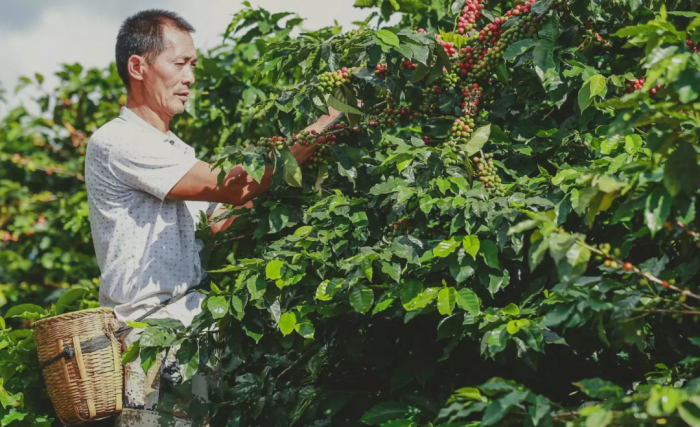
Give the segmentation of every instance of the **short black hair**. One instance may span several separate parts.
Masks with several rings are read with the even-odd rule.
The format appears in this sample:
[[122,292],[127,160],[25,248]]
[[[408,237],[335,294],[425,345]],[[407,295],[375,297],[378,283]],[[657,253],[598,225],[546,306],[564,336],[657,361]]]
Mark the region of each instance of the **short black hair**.
[[122,23],[117,37],[116,50],[116,63],[117,71],[128,90],[129,82],[127,65],[129,58],[133,55],[142,55],[151,64],[165,48],[163,40],[163,27],[168,26],[190,33],[195,31],[191,24],[174,12],[158,9],[151,9],[139,12],[129,17]]

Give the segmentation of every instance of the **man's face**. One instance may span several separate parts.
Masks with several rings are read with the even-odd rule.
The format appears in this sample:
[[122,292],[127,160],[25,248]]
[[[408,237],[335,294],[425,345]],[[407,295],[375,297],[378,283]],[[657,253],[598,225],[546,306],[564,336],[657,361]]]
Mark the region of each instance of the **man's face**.
[[197,63],[196,52],[193,40],[189,33],[165,25],[163,29],[163,40],[165,48],[143,74],[144,87],[146,91],[146,95],[152,108],[171,117],[184,112],[187,99],[190,92],[190,86],[195,82],[194,69]]

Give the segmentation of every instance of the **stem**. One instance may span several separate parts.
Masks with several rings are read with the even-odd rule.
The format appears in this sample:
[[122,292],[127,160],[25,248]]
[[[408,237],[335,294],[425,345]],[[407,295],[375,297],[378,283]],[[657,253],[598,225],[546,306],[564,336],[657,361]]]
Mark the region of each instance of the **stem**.
[[551,417],[556,419],[557,418],[574,417],[578,417],[579,415],[579,413],[574,411],[575,412],[568,412],[560,414],[554,415]]
[[690,315],[700,315],[700,311],[690,310],[684,310],[662,309],[633,309],[630,311],[645,313],[672,313]]
[[[633,268],[630,272],[636,273],[647,280],[658,284],[675,292],[682,294],[700,301],[700,295],[695,294],[689,290],[679,288],[675,285],[671,285],[648,272],[644,272],[634,265]],[[587,244],[579,239],[577,243],[595,253],[617,262],[624,265],[624,261],[603,252],[597,248]],[[667,286],[663,286],[665,282]]]
[[684,224],[678,220],[676,220],[675,223],[678,227],[682,229],[690,236],[696,241],[700,240],[700,234],[699,234],[695,231],[691,230]]

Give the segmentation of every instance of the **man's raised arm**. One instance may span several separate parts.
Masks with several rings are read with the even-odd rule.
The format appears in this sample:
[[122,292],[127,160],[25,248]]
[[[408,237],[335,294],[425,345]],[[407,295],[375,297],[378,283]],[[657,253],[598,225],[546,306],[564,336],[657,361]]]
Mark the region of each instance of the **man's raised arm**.
[[[269,190],[271,186],[273,169],[267,167],[260,184],[247,174],[241,165],[236,165],[224,178],[222,186],[218,185],[219,168],[212,169],[210,164],[199,160],[171,190],[166,197],[167,199],[218,202],[240,206]],[[310,158],[317,147],[317,144],[306,146],[296,144],[289,149],[301,165]],[[307,127],[306,130],[320,131],[333,122],[340,113],[333,109],[329,108],[329,115],[322,116],[316,123]]]

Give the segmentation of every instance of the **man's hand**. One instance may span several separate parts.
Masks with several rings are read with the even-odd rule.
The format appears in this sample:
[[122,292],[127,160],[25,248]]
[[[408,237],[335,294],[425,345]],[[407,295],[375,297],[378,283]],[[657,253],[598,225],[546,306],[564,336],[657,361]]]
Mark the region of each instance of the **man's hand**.
[[[171,190],[166,197],[166,199],[217,202],[241,206],[267,191],[271,187],[273,168],[267,168],[261,182],[257,183],[254,179],[247,174],[241,165],[235,166],[225,177],[221,186],[218,185],[218,176],[221,171],[218,167],[214,169],[206,162],[198,161]],[[301,165],[310,158],[317,147],[317,144],[306,146],[296,144],[289,149]],[[329,125],[340,115],[339,111],[329,107],[329,114],[323,116],[315,123],[309,126],[304,130],[319,132]]]
[[[219,221],[215,222],[217,217],[227,212],[228,208],[225,206],[220,206],[209,218],[211,224],[211,228],[212,236],[227,229],[232,225],[237,216],[235,216]],[[239,209],[244,208],[252,209],[253,205],[253,201],[249,201],[244,205],[235,207],[235,209]]]
[[[319,145],[317,144],[306,146],[296,144],[290,147],[290,151],[294,156],[299,164],[305,163],[312,155]],[[339,111],[329,107],[329,114],[323,116],[315,123],[303,129],[309,131],[313,130],[319,132],[331,124],[335,120],[336,120],[341,113]]]

